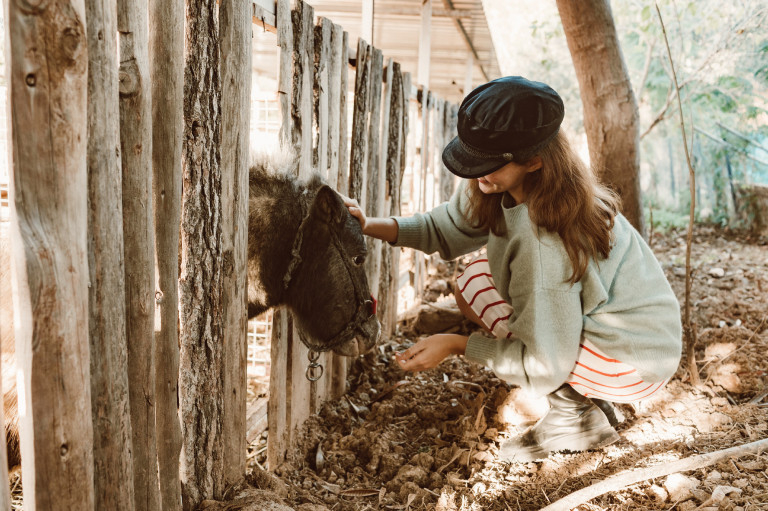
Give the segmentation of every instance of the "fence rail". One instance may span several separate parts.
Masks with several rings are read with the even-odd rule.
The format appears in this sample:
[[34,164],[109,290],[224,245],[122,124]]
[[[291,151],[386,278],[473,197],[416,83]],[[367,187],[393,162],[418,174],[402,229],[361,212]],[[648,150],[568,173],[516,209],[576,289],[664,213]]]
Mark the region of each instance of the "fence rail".
[[[10,301],[20,321],[15,327],[16,356],[23,375],[17,387],[23,393],[21,431],[25,509],[62,507],[66,495],[78,509],[192,509],[203,499],[217,499],[245,470],[245,439],[269,426],[269,467],[276,468],[289,454],[299,427],[325,402],[345,393],[348,359],[331,354],[321,356],[326,373],[317,383],[306,380],[307,353],[286,310],[275,310],[271,329],[269,401],[246,411],[247,340],[243,294],[245,274],[244,228],[250,102],[250,28],[256,24],[275,36],[281,52],[276,94],[280,113],[280,139],[299,155],[299,178],[316,171],[341,193],[357,198],[370,215],[393,215],[431,207],[451,190],[438,154],[455,126],[455,108],[414,83],[398,64],[362,39],[350,42],[348,33],[301,0],[256,1],[237,10],[211,0],[191,2],[185,28],[183,1],[153,6],[134,2],[126,12],[86,10],[83,0],[70,0],[55,16],[43,9],[24,9],[11,1],[7,21],[11,126],[10,215],[11,243],[2,245],[14,258],[16,286]],[[378,299],[384,337],[395,331],[401,250],[371,240],[368,277]],[[87,326],[97,325],[109,302],[96,296],[111,297],[117,334],[96,336]],[[115,54],[107,44],[120,43],[123,62],[93,60]],[[102,389],[106,366],[113,382],[127,383]],[[410,255],[421,269],[416,281],[424,278],[423,256]],[[45,37],[64,37],[73,44],[45,43]],[[87,129],[100,113],[105,129]],[[90,82],[87,70],[107,70]],[[8,489],[4,484],[0,508],[6,508]],[[104,31],[120,33],[120,39],[102,36]],[[95,237],[96,226],[111,226]],[[112,272],[107,280],[94,271]],[[112,188],[98,192],[95,184]]]

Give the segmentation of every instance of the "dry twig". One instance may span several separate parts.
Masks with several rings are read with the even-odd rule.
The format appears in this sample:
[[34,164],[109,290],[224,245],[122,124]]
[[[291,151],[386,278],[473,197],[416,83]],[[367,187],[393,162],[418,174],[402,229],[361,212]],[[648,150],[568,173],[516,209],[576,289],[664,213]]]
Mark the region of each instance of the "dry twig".
[[691,384],[698,388],[701,384],[695,358],[696,332],[695,325],[692,324],[690,311],[691,307],[691,257],[692,235],[695,213],[695,172],[692,165],[689,151],[679,87],[665,26],[658,4],[654,4],[660,21],[670,63],[680,116],[680,123],[687,164],[689,169],[690,199],[689,219],[686,243],[686,272],[684,314],[683,323],[684,337],[687,349],[688,365]]
[[738,457],[761,452],[768,447],[768,438],[754,442],[723,450],[691,457],[657,466],[623,472],[597,483],[577,491],[541,509],[540,511],[565,511],[570,510],[592,499],[609,492],[618,491],[626,487],[648,479],[666,476],[675,473],[700,469],[717,463],[732,457]]

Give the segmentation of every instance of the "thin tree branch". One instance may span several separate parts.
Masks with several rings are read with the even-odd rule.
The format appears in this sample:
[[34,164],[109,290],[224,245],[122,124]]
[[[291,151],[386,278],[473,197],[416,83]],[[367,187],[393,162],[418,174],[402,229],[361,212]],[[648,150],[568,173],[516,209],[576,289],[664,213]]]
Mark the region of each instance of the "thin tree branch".
[[768,439],[761,440],[715,452],[700,455],[657,466],[623,472],[570,494],[541,509],[540,511],[568,511],[599,496],[612,491],[616,491],[645,480],[666,476],[675,473],[700,469],[734,457],[738,457],[761,452],[768,447]]
[[695,172],[692,166],[686,133],[684,117],[675,68],[667,35],[660,9],[656,2],[655,6],[659,18],[666,46],[677,98],[680,118],[680,124],[687,163],[689,171],[690,197],[689,219],[686,246],[686,270],[684,316],[683,321],[684,338],[687,346],[688,366],[692,385],[699,386],[700,380],[696,364],[695,356],[696,330],[692,324],[690,311],[691,307],[691,256],[692,234],[695,212]]

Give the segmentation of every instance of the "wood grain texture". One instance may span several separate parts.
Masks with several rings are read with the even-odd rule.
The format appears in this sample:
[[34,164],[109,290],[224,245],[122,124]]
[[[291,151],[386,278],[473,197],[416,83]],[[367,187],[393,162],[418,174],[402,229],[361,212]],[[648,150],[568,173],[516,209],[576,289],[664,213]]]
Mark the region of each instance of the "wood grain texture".
[[134,509],[134,486],[125,482],[133,478],[132,434],[129,399],[128,352],[126,337],[126,323],[122,191],[122,168],[120,154],[115,149],[120,146],[120,129],[117,50],[116,38],[104,35],[117,33],[117,3],[113,0],[87,0],[86,5],[89,65],[88,82],[88,243],[89,277],[89,326],[92,412],[94,433],[94,483],[95,505],[97,509]]
[[185,510],[193,509],[204,499],[223,497],[223,445],[221,435],[222,405],[222,344],[222,291],[223,261],[221,249],[221,96],[220,51],[216,0],[198,1],[188,0],[186,4],[186,51],[184,93],[184,131],[181,236],[180,311],[180,374],[179,385],[182,432],[182,449],[180,467],[183,506]]
[[156,418],[159,484],[162,508],[167,511],[181,509],[181,490],[179,474],[179,459],[181,447],[181,426],[179,420],[178,393],[179,363],[179,230],[181,215],[183,109],[184,51],[184,0],[150,2],[149,25],[150,70],[152,78],[152,130],[153,199],[155,220],[159,322],[155,329],[156,398],[157,402]]
[[93,431],[92,424],[88,338],[87,181],[87,49],[84,1],[74,0],[44,4],[45,8],[20,2],[6,2],[9,51],[9,99],[13,158],[11,176],[11,245],[17,284],[14,293],[19,368],[24,376],[19,383],[25,508],[34,509],[94,509],[93,460]]
[[245,2],[223,2],[219,8],[219,18],[221,53],[222,95],[221,111],[222,227],[221,251],[223,260],[222,293],[223,319],[222,333],[223,351],[223,369],[222,451],[223,488],[228,487],[240,481],[245,475],[246,468],[247,338],[246,279],[249,182],[248,170],[251,78],[251,20],[249,4]]

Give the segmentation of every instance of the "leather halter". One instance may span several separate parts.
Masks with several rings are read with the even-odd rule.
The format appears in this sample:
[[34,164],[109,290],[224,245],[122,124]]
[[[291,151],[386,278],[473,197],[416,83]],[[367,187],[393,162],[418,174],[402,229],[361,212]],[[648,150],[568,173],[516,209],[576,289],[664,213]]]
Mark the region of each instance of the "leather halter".
[[[366,296],[363,290],[353,277],[350,259],[344,256],[344,250],[340,239],[334,229],[329,229],[331,240],[339,253],[352,283],[357,304],[356,310],[352,317],[340,331],[330,338],[329,342],[318,344],[307,339],[299,328],[299,336],[301,340],[310,350],[309,358],[311,363],[307,373],[307,378],[315,382],[322,374],[322,368],[317,378],[310,378],[310,369],[319,365],[315,363],[318,358],[311,355],[313,351],[320,352],[332,349],[343,342],[343,338],[350,337],[353,332],[358,331],[362,332],[359,325],[370,317],[375,315],[376,309],[376,299],[371,295]],[[302,209],[303,218],[295,236],[291,251],[291,260],[283,278],[284,290],[288,291],[293,276],[302,262],[301,251],[303,241],[304,231],[309,223],[310,218],[305,201],[300,201]],[[307,197],[308,191],[304,190],[303,195]]]

